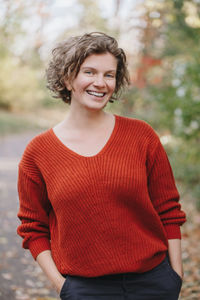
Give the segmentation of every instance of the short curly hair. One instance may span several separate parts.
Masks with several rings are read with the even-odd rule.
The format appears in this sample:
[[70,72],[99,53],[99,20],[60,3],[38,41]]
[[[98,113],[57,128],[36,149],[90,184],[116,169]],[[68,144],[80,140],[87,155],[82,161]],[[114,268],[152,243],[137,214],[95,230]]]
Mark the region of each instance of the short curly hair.
[[123,49],[119,48],[116,39],[104,33],[100,32],[90,32],[92,33],[87,33],[81,36],[70,37],[70,38],[64,41],[59,43],[52,51],[52,58],[49,63],[48,67],[46,71],[47,83],[47,88],[51,90],[54,94],[54,98],[61,98],[65,102],[69,104],[71,103],[71,91],[67,90],[65,82],[67,80],[71,82],[75,79],[79,71],[82,64],[87,57],[93,54],[102,54],[108,52],[112,54],[117,60],[116,86],[114,93],[109,101],[112,102],[117,99],[117,97],[122,88],[123,88],[129,84],[129,73],[127,68],[126,57]]

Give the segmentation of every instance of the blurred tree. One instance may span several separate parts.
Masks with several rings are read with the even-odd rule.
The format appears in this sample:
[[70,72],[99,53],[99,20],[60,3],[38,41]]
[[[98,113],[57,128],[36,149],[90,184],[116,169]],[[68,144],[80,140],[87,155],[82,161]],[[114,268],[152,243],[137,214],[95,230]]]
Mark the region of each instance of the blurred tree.
[[21,26],[20,17],[24,18],[23,17],[23,11],[21,6],[17,5],[16,1],[13,2],[9,1],[1,1],[1,17],[2,17],[0,21],[0,36],[1,40],[0,49],[0,54],[1,58],[3,58],[11,54],[12,54],[13,49],[11,45],[15,44],[15,42],[18,36],[23,33],[22,27]]
[[[43,16],[41,12],[41,1],[34,5],[32,0],[28,4],[20,0],[8,0],[1,3],[1,14],[2,18],[0,24],[0,36],[1,40],[0,49],[0,59],[1,63],[0,76],[0,108],[11,110],[31,109],[37,107],[38,104],[42,102],[45,97],[44,89],[41,88],[41,82],[44,82],[44,64],[40,58],[39,51],[42,44],[41,32],[36,32],[35,40],[33,40],[33,46],[28,38],[28,34],[24,27],[24,25],[27,20],[34,12],[33,7],[38,13],[38,18],[43,22]],[[27,39],[27,45],[25,42]]]
[[104,17],[103,19],[99,6],[99,2],[94,0],[78,0],[78,4],[80,5],[81,9],[81,13],[79,21],[79,29],[85,30],[84,31],[84,32],[97,31],[106,31],[107,27],[107,21]]
[[[186,184],[186,190],[193,193],[198,200],[200,193],[199,185],[200,177],[200,157],[199,152],[200,130],[200,75],[199,71],[200,67],[199,51],[200,43],[200,3],[194,0],[190,1],[179,0],[173,1],[168,0],[164,1],[146,0],[143,5],[144,13],[142,17],[142,25],[139,29],[141,33],[141,42],[143,46],[141,53],[141,58],[136,70],[136,74],[132,89],[129,93],[129,97],[132,102],[132,111],[136,110],[138,104],[135,100],[138,92],[136,87],[140,88],[139,92],[140,96],[140,102],[139,116],[148,121],[164,135],[172,138],[165,140],[167,149],[174,164],[175,177]],[[170,150],[170,144],[170,140],[173,150]],[[197,202],[197,206],[200,207],[200,202]]]

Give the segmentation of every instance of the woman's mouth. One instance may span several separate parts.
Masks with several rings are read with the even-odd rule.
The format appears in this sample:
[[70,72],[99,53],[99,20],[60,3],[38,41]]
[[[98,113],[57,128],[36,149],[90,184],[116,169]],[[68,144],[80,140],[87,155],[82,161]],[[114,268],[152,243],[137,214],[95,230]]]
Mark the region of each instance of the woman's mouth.
[[101,98],[105,96],[106,93],[93,91],[87,90],[86,92],[90,95]]

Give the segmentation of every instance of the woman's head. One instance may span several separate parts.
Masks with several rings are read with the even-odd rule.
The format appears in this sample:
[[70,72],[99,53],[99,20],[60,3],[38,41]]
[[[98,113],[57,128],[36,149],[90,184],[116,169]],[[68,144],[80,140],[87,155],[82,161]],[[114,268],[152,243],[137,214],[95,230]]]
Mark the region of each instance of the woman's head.
[[[54,92],[56,98],[61,98],[64,102],[71,103],[71,91],[68,90],[66,86],[66,82],[71,82],[75,79],[79,72],[81,66],[86,58],[93,54],[103,54],[108,52],[114,56],[117,60],[116,85],[114,93],[116,95],[124,87],[129,84],[129,76],[127,68],[125,52],[122,49],[118,47],[118,43],[114,38],[107,35],[103,33],[95,32],[94,32],[80,36],[72,37],[67,40],[60,43],[53,49],[52,54],[52,58],[46,71],[48,84],[47,86],[50,90]],[[113,97],[109,100],[112,102]]]

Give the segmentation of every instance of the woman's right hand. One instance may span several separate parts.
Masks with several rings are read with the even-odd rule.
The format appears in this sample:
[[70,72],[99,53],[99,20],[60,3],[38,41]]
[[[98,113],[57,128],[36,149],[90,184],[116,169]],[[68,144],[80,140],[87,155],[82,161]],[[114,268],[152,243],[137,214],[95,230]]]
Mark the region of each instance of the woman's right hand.
[[46,250],[42,252],[37,256],[36,260],[42,269],[44,273],[45,273],[55,289],[59,294],[65,281],[65,277],[63,277],[61,273],[58,270],[55,264],[51,255],[51,251],[50,250]]

